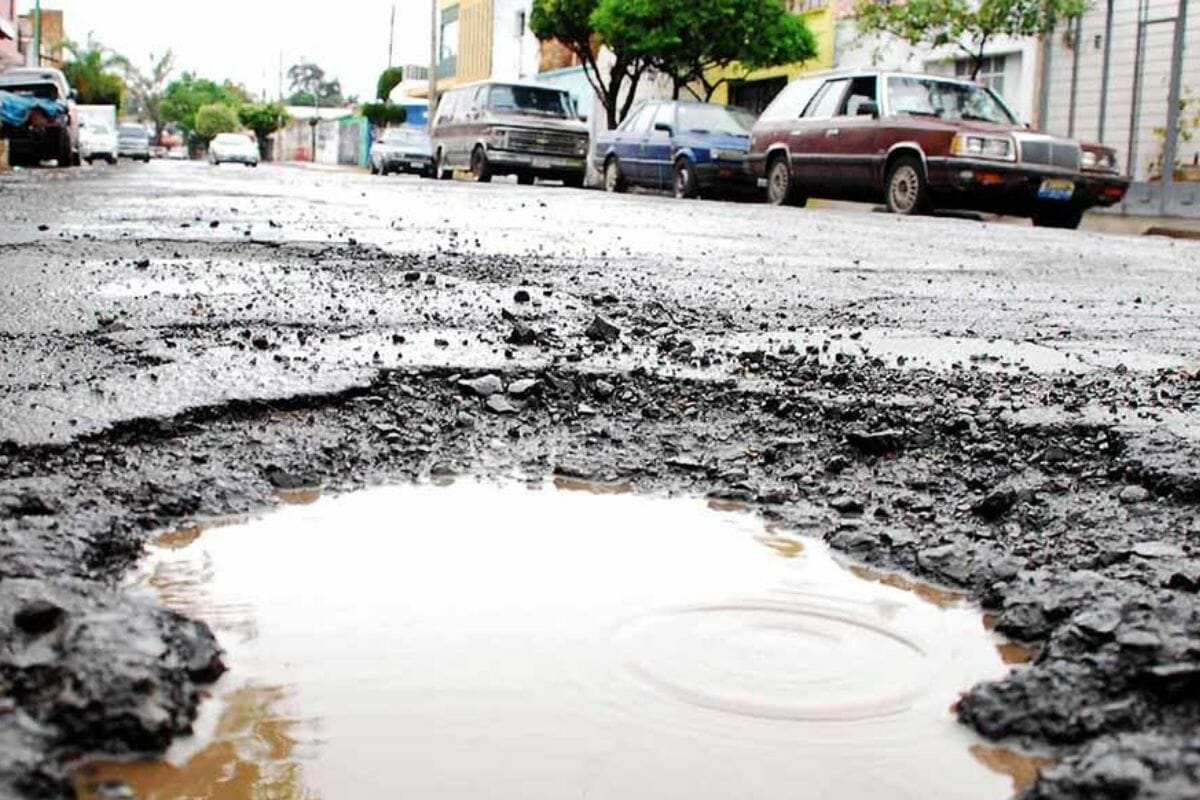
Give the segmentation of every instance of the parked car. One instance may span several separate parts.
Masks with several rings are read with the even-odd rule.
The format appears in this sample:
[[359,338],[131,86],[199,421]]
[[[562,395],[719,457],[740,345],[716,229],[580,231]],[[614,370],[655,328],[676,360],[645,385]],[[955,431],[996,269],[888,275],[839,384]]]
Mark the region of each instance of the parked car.
[[932,75],[874,71],[854,71],[802,79],[788,86],[762,114],[752,133],[748,167],[753,175],[766,178],[768,200],[775,204],[803,205],[810,196],[885,203],[893,213],[914,214],[941,208],[963,209],[1031,217],[1036,226],[1076,228],[1088,207],[1113,205],[1122,199],[1130,182],[1118,172],[1116,154],[1109,148],[1036,132],[1024,126],[996,93],[975,83]]
[[434,161],[430,136],[422,129],[410,126],[385,129],[372,144],[369,155],[369,163],[372,174],[386,175],[392,172],[403,172],[418,173],[429,178],[433,175]]
[[676,197],[693,198],[706,193],[754,190],[757,180],[745,170],[744,160],[749,147],[749,135],[755,121],[753,114],[741,108],[686,101],[651,101],[638,106],[616,130],[598,133],[593,154],[595,168],[603,173],[605,190],[619,192],[632,185],[661,189],[673,189]]
[[96,160],[103,160],[111,165],[117,163],[118,143],[118,136],[116,131],[105,122],[99,121],[92,121],[81,125],[79,139],[79,149],[81,158],[91,164]]
[[150,158],[150,137],[147,130],[142,125],[126,123],[119,126],[118,133],[118,157],[149,162]]
[[0,90],[13,96],[11,119],[3,123],[3,134],[10,142],[10,156],[13,160],[56,161],[59,167],[75,166],[81,162],[78,148],[79,124],[76,112],[75,94],[61,70],[43,67],[16,67],[0,72]]
[[257,167],[260,159],[259,147],[249,135],[241,133],[222,133],[215,137],[209,145],[209,160],[211,164],[216,165],[223,163],[240,163],[250,167]]
[[531,184],[538,177],[562,180],[566,185],[579,187],[583,185],[588,149],[588,133],[567,91],[543,85],[488,81],[454,88],[441,97],[432,130],[436,178],[448,178],[455,169],[469,170],[477,182],[489,182],[494,175],[515,174],[520,184]]

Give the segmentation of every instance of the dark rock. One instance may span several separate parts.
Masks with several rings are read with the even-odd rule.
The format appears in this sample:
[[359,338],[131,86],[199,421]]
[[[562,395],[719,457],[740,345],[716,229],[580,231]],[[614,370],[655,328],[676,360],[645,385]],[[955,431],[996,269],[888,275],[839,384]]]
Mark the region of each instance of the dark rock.
[[510,344],[524,346],[536,344],[538,340],[538,334],[535,329],[521,320],[514,319],[510,320],[511,330],[505,341]]
[[24,605],[14,613],[13,622],[17,628],[27,633],[35,635],[45,634],[57,628],[65,617],[66,611],[59,606],[46,600],[34,600]]
[[995,521],[1006,515],[1013,507],[1017,500],[1017,493],[1010,489],[992,491],[973,505],[971,509],[975,514],[988,521]]
[[605,342],[610,344],[615,342],[619,339],[620,333],[620,329],[602,316],[596,315],[587,329],[584,334],[591,340]]
[[888,429],[871,432],[857,430],[847,432],[845,437],[848,444],[855,449],[866,455],[883,455],[896,452],[902,448],[904,438],[902,432],[894,429]]
[[263,350],[269,349],[271,344],[270,339],[264,335],[260,335],[252,338],[251,343],[256,349]]
[[320,485],[320,480],[314,477],[288,471],[279,467],[272,465],[264,469],[264,476],[273,488],[287,490],[294,489],[309,488]]
[[824,467],[826,473],[830,475],[836,475],[840,474],[850,466],[850,461],[842,455],[835,455],[826,461]]
[[864,508],[861,502],[850,496],[843,495],[835,498],[830,502],[830,506],[841,514],[846,515],[859,515],[863,513]]
[[529,292],[523,289],[515,291],[514,297],[514,301],[518,303],[529,303],[531,299]]

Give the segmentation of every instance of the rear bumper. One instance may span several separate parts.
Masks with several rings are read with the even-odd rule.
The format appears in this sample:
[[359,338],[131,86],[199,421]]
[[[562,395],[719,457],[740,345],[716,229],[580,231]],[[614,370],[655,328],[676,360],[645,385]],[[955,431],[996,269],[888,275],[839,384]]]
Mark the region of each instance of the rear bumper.
[[[1114,174],[1082,172],[1048,169],[1027,165],[952,158],[938,159],[930,158],[927,163],[928,186],[939,204],[952,207],[1026,216],[1039,207],[1069,207],[1085,209],[1097,206],[1110,206],[1122,200],[1129,185],[1129,179]],[[1044,181],[1071,182],[1069,197],[1062,193],[1055,197],[1038,196]]]
[[414,155],[389,155],[381,160],[381,166],[388,171],[395,172],[423,172],[432,171],[434,167],[434,161],[432,156]]
[[147,149],[143,150],[119,149],[118,154],[120,158],[147,159],[150,157],[150,151]]

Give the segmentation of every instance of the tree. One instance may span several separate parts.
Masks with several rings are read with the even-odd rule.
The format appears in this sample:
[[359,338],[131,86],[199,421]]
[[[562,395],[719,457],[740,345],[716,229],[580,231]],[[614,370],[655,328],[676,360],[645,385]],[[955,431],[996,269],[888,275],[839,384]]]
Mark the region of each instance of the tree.
[[976,77],[983,64],[987,43],[1000,36],[1019,37],[1049,34],[1061,21],[1077,19],[1091,6],[1090,0],[910,0],[901,4],[881,4],[873,0],[859,0],[854,12],[860,33],[877,33],[890,34],[912,45],[926,44],[934,47],[955,46],[970,60],[972,81]]
[[233,107],[222,103],[213,103],[200,107],[195,116],[195,135],[206,143],[222,133],[235,132],[240,129],[240,122],[237,113]]
[[313,62],[302,61],[288,69],[287,74],[291,92],[288,103],[292,105],[317,105],[331,107],[344,105],[345,101],[339,80],[327,80],[325,71]]
[[601,38],[592,20],[600,0],[534,0],[529,22],[531,32],[541,41],[556,40],[569,50],[581,62],[586,77],[605,109],[607,126],[613,129],[624,119],[632,106],[638,83],[651,64],[641,54],[626,52],[610,47],[614,56],[613,64],[607,74],[600,68],[597,58]]
[[377,88],[376,99],[385,103],[390,100],[390,96],[395,87],[403,81],[404,73],[402,67],[389,67],[380,74],[377,84]]
[[407,110],[405,106],[382,102],[362,104],[359,110],[361,114],[377,127],[387,127],[391,125],[402,125],[407,119]]
[[286,110],[281,103],[248,103],[240,106],[237,110],[237,116],[243,126],[254,131],[259,143],[260,149],[264,147],[269,135],[280,128],[287,118]]
[[165,122],[162,107],[167,81],[174,67],[173,52],[169,50],[158,59],[151,53],[149,70],[144,72],[134,66],[128,58],[122,58],[122,63],[128,88],[136,107],[133,111],[137,116],[150,119],[154,124],[156,136],[161,136]]
[[82,45],[68,41],[63,44],[71,58],[63,64],[63,71],[68,81],[78,94],[78,101],[82,104],[109,105],[120,106],[126,87],[120,75],[115,70],[123,67],[124,59],[106,48],[89,34],[86,44]]
[[672,79],[675,99],[686,88],[699,99],[709,100],[718,87],[729,78],[728,69],[736,63],[746,71],[806,60],[816,55],[816,41],[802,18],[788,11],[779,0],[601,0],[592,20],[608,46],[621,52],[641,54],[655,68]]
[[240,87],[228,82],[220,84],[208,79],[198,78],[187,72],[167,85],[160,108],[164,121],[177,123],[188,139],[197,133],[197,114],[202,107],[215,104],[223,105],[235,109],[247,100],[245,91]]

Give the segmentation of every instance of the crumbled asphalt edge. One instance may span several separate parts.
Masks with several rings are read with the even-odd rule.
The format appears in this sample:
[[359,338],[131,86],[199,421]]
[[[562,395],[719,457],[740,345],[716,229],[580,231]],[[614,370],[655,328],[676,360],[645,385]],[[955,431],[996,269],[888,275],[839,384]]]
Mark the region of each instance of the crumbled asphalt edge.
[[[1195,759],[1200,639],[1194,454],[1167,439],[1129,439],[1108,426],[1020,425],[1005,412],[1024,406],[1078,408],[1097,399],[1130,410],[1152,398],[1157,407],[1194,408],[1198,383],[1189,375],[1057,377],[961,370],[934,373],[896,370],[872,360],[793,352],[697,353],[684,333],[653,334],[664,363],[723,363],[737,374],[725,381],[684,381],[637,370],[618,374],[580,373],[564,362],[548,370],[499,374],[509,392],[500,406],[459,381],[479,376],[442,368],[384,372],[369,386],[326,397],[228,404],[169,419],[133,421],[59,449],[0,446],[0,683],[4,696],[0,771],[10,790],[30,797],[67,792],[65,765],[86,750],[158,752],[194,718],[199,686],[220,674],[219,658],[209,629],[119,592],[116,584],[153,534],[199,518],[252,512],[271,503],[274,487],[319,484],[335,491],[429,475],[551,476],[630,481],[636,489],[743,501],[768,518],[826,541],[857,559],[967,590],[997,616],[999,631],[1036,647],[1037,660],[1003,680],[974,687],[959,704],[959,718],[985,735],[1058,748],[1063,758],[1028,794],[1036,798],[1196,797],[1200,785]],[[57,623],[47,631],[18,629],[15,618],[28,607],[62,611],[25,617]],[[618,346],[602,335],[589,348]]]

